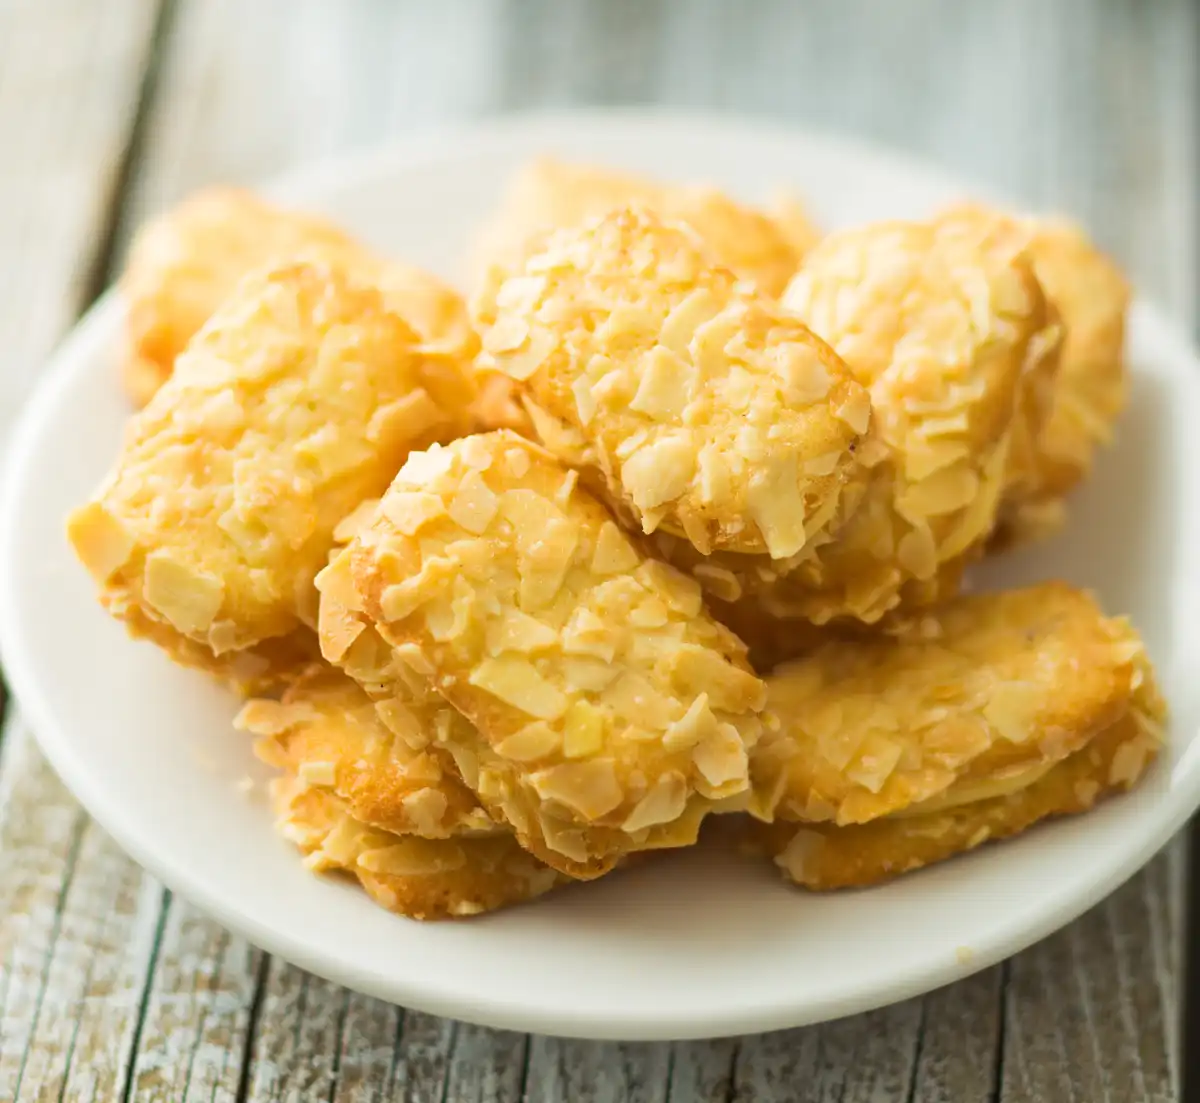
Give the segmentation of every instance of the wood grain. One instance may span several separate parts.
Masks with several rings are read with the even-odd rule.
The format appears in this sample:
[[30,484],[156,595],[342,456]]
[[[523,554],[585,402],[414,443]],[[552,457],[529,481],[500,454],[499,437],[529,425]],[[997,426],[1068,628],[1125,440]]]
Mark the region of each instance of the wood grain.
[[[119,0],[99,6],[88,0],[51,0],[0,7],[0,202],[0,345],[4,350],[4,370],[0,375],[0,433],[7,439],[13,418],[52,345],[90,296],[127,157],[154,35],[157,5],[153,0]],[[124,1054],[129,1050],[144,986],[144,963],[157,902],[148,908],[141,892],[141,876],[81,812],[20,729],[5,738],[0,759],[0,1100],[113,1098],[122,1089]]]
[[[155,42],[156,5],[149,0],[0,5],[0,134],[6,154],[0,194],[19,217],[0,217],[0,335],[17,366],[0,379],[0,417],[8,417],[50,343],[80,306],[111,236],[119,247],[144,215],[213,180],[258,181],[301,162],[398,136],[423,125],[499,110],[590,103],[644,103],[735,109],[864,135],[910,149],[1030,204],[1078,213],[1153,295],[1190,320],[1198,285],[1193,243],[1197,227],[1198,14],[1188,0],[1031,0],[965,5],[955,0],[815,0],[811,2],[712,0],[465,0],[435,5],[419,0],[177,0],[167,8],[151,101],[137,108]],[[850,1020],[756,1037],[670,1045],[616,1045],[535,1038],[455,1024],[355,995],[258,952],[143,877],[80,812],[24,737],[8,739],[0,760],[0,987],[0,1099],[195,1100],[429,1100],[720,1103],[730,1100],[959,1101],[1177,1098],[1182,853],[1176,848],[1067,930],[1010,962],[936,993]]]

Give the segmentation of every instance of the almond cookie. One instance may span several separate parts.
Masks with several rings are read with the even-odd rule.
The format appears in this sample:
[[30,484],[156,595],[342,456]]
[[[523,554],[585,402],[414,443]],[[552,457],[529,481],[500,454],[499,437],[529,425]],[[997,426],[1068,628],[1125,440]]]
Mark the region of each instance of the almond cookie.
[[688,541],[700,555],[721,550],[764,553],[776,558],[795,556],[836,517],[847,486],[866,478],[855,452],[870,427],[869,397],[834,352],[792,315],[709,259],[694,233],[642,210],[626,209],[555,236],[497,291],[497,321],[483,335],[484,350],[498,369],[521,385],[535,429],[545,446],[586,475],[631,527],[650,533],[660,529]]
[[402,661],[420,675],[470,723],[446,723],[435,735],[492,818],[511,824],[522,844],[543,861],[577,877],[606,873],[628,851],[693,842],[701,819],[712,803],[748,789],[747,751],[759,735],[763,685],[748,668],[741,643],[703,611],[698,585],[639,549],[570,470],[540,448],[508,432],[464,438],[411,456],[380,503],[374,520],[348,547],[354,593],[346,593],[335,561],[317,584],[343,608],[355,604]]
[[136,236],[119,285],[128,310],[123,376],[128,394],[141,407],[171,374],[178,355],[248,271],[302,257],[340,266],[385,292],[389,304],[430,345],[467,357],[475,354],[476,342],[462,297],[437,278],[418,269],[378,257],[333,224],[317,216],[272,205],[249,192],[235,188],[215,187],[199,192],[147,224]]
[[77,554],[99,584],[101,601],[136,634],[150,637],[179,660],[229,674],[248,652],[316,624],[314,576],[327,560],[336,524],[366,497],[381,493],[410,450],[464,429],[474,388],[466,366],[454,356],[431,353],[374,289],[355,286],[339,270],[301,263],[250,275],[190,344],[169,380],[131,421],[116,465],[91,502],[72,514],[67,529]]

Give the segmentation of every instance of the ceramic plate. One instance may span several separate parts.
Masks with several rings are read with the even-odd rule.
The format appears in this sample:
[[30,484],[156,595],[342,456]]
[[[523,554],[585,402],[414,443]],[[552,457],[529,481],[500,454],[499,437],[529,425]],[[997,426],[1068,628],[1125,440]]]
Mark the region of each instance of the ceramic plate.
[[[63,517],[89,494],[115,454],[128,406],[118,386],[114,352],[122,322],[120,304],[108,296],[88,315],[55,358],[13,441],[0,522],[0,640],[6,672],[46,753],[83,804],[132,856],[178,892],[260,946],[325,977],[410,1007],[499,1027],[576,1036],[646,1039],[720,1035],[803,1024],[869,1009],[957,979],[1022,948],[1070,920],[1133,873],[1180,827],[1200,797],[1200,760],[1195,742],[1200,689],[1189,665],[1200,650],[1200,574],[1189,563],[1200,543],[1200,370],[1186,341],[1151,306],[1137,302],[1131,324],[1132,394],[1116,443],[1071,506],[1069,528],[1056,540],[986,566],[978,581],[991,587],[1057,577],[1095,588],[1110,611],[1128,613],[1144,634],[1173,709],[1169,749],[1140,788],[1082,818],[1053,824],[883,887],[820,897],[789,889],[767,865],[701,852],[684,853],[490,917],[428,926],[389,915],[349,884],[312,876],[274,831],[265,801],[239,792],[239,779],[264,777],[245,738],[229,726],[238,702],[197,674],[174,667],[150,645],[132,642],[97,606],[90,581],[65,545]],[[795,189],[829,228],[886,216],[915,216],[971,190],[891,154],[834,139],[725,119],[649,114],[575,114],[509,120],[319,167],[273,190],[288,199],[327,212],[382,249],[452,277],[508,173],[532,155],[549,152],[682,180],[710,181],[750,200],[769,198],[780,185]]]

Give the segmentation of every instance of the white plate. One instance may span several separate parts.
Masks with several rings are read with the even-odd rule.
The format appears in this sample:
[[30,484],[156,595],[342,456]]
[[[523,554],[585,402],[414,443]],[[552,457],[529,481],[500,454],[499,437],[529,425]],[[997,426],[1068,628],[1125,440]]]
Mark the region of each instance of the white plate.
[[[803,1024],[868,1009],[962,977],[1045,936],[1112,890],[1150,857],[1193,811],[1200,793],[1200,759],[1193,743],[1200,697],[1191,661],[1200,650],[1198,580],[1188,558],[1200,547],[1200,371],[1186,342],[1148,305],[1136,305],[1132,328],[1133,392],[1116,446],[1072,505],[1070,527],[1059,539],[987,568],[988,585],[1060,576],[1097,588],[1109,610],[1129,613],[1145,635],[1174,710],[1171,748],[1140,789],[1095,811],[873,890],[816,897],[787,888],[766,865],[689,852],[501,914],[467,922],[424,925],[390,916],[348,884],[315,878],[272,830],[266,805],[236,792],[237,779],[262,776],[245,737],[229,727],[237,703],[200,676],[174,667],[150,645],[131,642],[96,604],[91,583],[64,543],[63,519],[92,489],[114,455],[127,408],[116,382],[113,351],[121,321],[118,303],[106,297],[59,352],[14,439],[0,521],[0,643],[7,672],[47,755],[86,807],[132,855],[171,887],[262,947],[328,978],[414,1008],[496,1026],[564,1035],[642,1039],[708,1036]],[[288,183],[280,192],[342,220],[377,245],[450,276],[509,170],[544,150],[682,179],[710,180],[748,198],[764,198],[780,183],[796,187],[827,226],[923,211],[966,190],[893,156],[834,140],[729,120],[642,114],[578,114],[512,120],[325,167]]]

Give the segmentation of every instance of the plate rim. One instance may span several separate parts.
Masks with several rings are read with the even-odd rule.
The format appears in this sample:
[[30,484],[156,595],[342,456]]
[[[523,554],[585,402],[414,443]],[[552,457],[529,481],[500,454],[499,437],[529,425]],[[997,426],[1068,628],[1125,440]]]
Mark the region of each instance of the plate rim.
[[[865,983],[822,999],[763,999],[756,1014],[705,1009],[667,1020],[656,1014],[639,1015],[635,1000],[622,1018],[581,1011],[569,1017],[491,994],[465,1002],[454,994],[444,995],[420,973],[415,982],[374,975],[328,948],[313,947],[282,929],[264,926],[156,850],[149,838],[131,826],[101,784],[93,784],[70,749],[73,742],[60,731],[37,671],[27,662],[9,597],[15,578],[16,539],[5,524],[0,532],[0,657],[22,720],[74,797],[133,860],[183,898],[264,950],[338,984],[411,1008],[492,1027],[567,1037],[615,1040],[681,1040],[758,1032],[831,1020],[903,1000],[975,973],[1035,943],[1088,910],[1140,869],[1177,831],[1200,803],[1200,740],[1194,740],[1175,766],[1162,808],[1150,813],[1139,845],[1126,851],[1121,862],[1104,865],[1066,905],[1041,910],[1036,921],[1013,925],[974,954],[968,966],[948,953],[944,965],[931,967],[925,962],[892,973],[886,983]],[[988,190],[886,145],[729,113],[626,108],[617,110],[539,111],[496,116],[465,125],[443,127],[299,167],[262,188],[276,197],[331,189],[348,178],[393,172],[436,160],[469,142],[501,141],[510,133],[565,124],[618,130],[626,126],[727,128],[745,140],[822,144],[846,156],[890,163],[933,182],[989,196]],[[11,515],[41,429],[74,365],[87,358],[105,332],[117,326],[122,308],[116,289],[109,289],[62,338],[24,404],[9,441],[0,486],[0,524]],[[1131,314],[1131,330],[1142,329],[1175,357],[1196,363],[1200,358],[1183,329],[1139,293]],[[1172,375],[1172,383],[1197,391],[1200,378]]]

